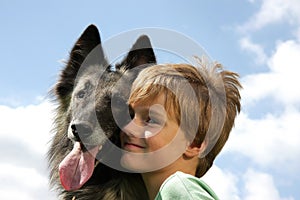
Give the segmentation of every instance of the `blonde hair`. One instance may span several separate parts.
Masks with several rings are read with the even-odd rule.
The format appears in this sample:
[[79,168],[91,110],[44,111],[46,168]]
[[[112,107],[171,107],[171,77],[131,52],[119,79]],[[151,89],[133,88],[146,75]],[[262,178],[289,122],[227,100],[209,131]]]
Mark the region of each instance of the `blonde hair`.
[[213,67],[210,68],[198,58],[198,63],[196,67],[188,64],[172,64],[156,65],[143,69],[133,83],[128,103],[130,104],[137,103],[141,103],[153,100],[160,94],[165,95],[165,109],[169,118],[176,120],[182,130],[186,133],[186,137],[190,140],[192,146],[200,146],[204,141],[208,143],[209,148],[203,153],[204,157],[200,157],[198,166],[196,172],[196,176],[200,177],[204,175],[212,165],[215,158],[223,147],[227,140],[234,123],[237,112],[240,112],[240,98],[239,89],[241,86],[238,80],[238,74],[223,70],[221,64],[214,63]]

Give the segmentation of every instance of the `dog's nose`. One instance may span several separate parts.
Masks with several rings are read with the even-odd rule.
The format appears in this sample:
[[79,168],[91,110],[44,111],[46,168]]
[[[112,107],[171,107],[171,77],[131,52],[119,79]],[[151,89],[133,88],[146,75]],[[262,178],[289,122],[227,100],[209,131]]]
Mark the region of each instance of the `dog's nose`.
[[87,138],[92,135],[92,129],[88,124],[82,123],[78,123],[76,124],[72,124],[71,126],[72,132],[74,136],[76,141],[81,141],[85,139],[86,138]]

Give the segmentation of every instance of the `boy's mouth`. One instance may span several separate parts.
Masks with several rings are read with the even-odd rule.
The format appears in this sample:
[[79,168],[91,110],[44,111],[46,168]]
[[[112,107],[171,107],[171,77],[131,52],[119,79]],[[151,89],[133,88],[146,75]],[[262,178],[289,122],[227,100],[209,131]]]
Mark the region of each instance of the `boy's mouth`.
[[124,150],[132,152],[138,151],[146,148],[144,145],[136,142],[132,142],[128,141],[129,142],[124,142],[123,147]]

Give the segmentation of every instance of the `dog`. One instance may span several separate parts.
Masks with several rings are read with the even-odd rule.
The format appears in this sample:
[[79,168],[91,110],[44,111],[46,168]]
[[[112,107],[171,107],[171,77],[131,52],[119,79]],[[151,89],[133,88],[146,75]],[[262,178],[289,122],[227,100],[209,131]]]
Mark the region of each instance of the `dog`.
[[101,43],[100,35],[96,26],[92,24],[86,28],[74,45],[71,51],[67,62],[59,77],[58,81],[52,89],[51,93],[57,106],[55,111],[54,128],[54,133],[48,153],[48,162],[50,173],[50,182],[51,188],[57,191],[59,198],[65,200],[69,199],[84,200],[90,199],[97,200],[135,200],[148,199],[148,195],[140,174],[127,172],[113,168],[103,163],[106,160],[114,162],[119,162],[109,156],[113,154],[112,145],[119,147],[119,138],[120,126],[114,119],[116,115],[122,115],[124,108],[117,108],[121,104],[125,105],[127,100],[125,96],[119,95],[115,104],[115,111],[112,110],[112,99],[113,91],[120,90],[120,94],[125,90],[130,89],[130,84],[124,85],[125,89],[123,88],[116,89],[116,84],[121,77],[128,76],[135,76],[130,74],[130,70],[142,65],[150,65],[156,63],[156,58],[149,37],[143,34],[138,38],[122,61],[114,67],[106,59]]

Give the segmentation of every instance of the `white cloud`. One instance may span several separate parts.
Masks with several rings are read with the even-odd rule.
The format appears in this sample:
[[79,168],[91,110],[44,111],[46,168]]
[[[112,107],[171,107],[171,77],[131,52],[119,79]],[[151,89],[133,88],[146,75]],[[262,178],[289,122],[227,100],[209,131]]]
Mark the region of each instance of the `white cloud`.
[[[300,180],[300,176],[298,172],[300,167],[299,156],[300,158],[300,91],[298,87],[300,83],[299,75],[300,71],[300,0],[248,0],[252,3],[261,3],[260,9],[242,25],[239,28],[241,35],[239,42],[241,49],[249,52],[253,54],[257,64],[264,64],[268,71],[247,75],[242,78],[242,84],[244,88],[241,93],[242,97],[243,112],[238,116],[235,127],[223,153],[231,152],[248,160],[250,165],[257,167],[254,169],[239,169],[245,172],[244,176],[236,175],[239,183],[240,198],[249,200],[270,199],[280,200],[294,199],[288,195],[285,198],[281,193],[290,194],[296,187],[294,181]],[[253,42],[260,36],[256,33],[262,30],[269,25],[280,25],[273,29],[278,30],[283,24],[288,25],[289,29],[281,29],[284,37],[290,36],[294,38],[284,39],[277,35],[277,41],[274,41],[275,49],[266,49],[262,44]],[[283,182],[290,179],[289,187],[278,185],[278,182]],[[268,170],[268,173],[260,172],[260,169]],[[265,53],[265,50],[271,54],[269,58]],[[268,43],[273,42],[269,39]],[[252,113],[256,116],[254,119]],[[294,196],[295,199],[299,197]]]
[[[298,159],[300,156],[300,139],[299,135],[300,131],[300,92],[299,88],[300,82],[299,76],[300,72],[300,43],[292,40],[282,42],[278,42],[272,56],[267,61],[268,72],[246,75],[242,80],[242,84],[244,88],[242,91],[242,102],[244,110],[237,119],[236,126],[233,131],[227,146],[226,151],[232,151],[243,155],[249,158],[253,162],[263,167],[270,169],[277,169],[278,171],[283,167],[287,170],[284,172],[290,175],[297,171],[300,167],[300,163]],[[264,110],[264,113],[258,118],[252,119],[247,112],[250,110],[257,113],[261,112],[261,105],[273,105],[271,109]]]
[[1,158],[0,165],[0,192],[2,199],[10,200],[23,199],[27,200],[44,199],[56,199],[55,195],[49,191],[46,157],[46,153],[48,148],[48,142],[50,138],[51,121],[52,115],[51,113],[52,107],[49,102],[43,102],[37,105],[31,105],[24,107],[11,108],[6,106],[0,105],[0,119],[1,123],[0,130],[0,154]]
[[50,200],[50,199],[54,200],[54,194],[51,194],[47,188],[48,182],[47,176],[41,175],[36,169],[32,168],[24,168],[21,166],[16,166],[8,164],[0,164],[0,175],[1,179],[0,188],[0,193],[3,199],[7,200],[24,199],[28,200],[39,199],[45,199]]
[[38,105],[29,105],[25,107],[10,108],[10,107],[0,105],[0,113],[1,111],[0,119],[1,123],[0,130],[0,137],[8,137],[13,139],[16,138],[23,142],[31,149],[38,153],[43,154],[47,151],[47,140],[49,140],[49,130],[51,130],[51,116],[52,118],[51,109],[51,104],[48,102],[43,102]]
[[300,43],[292,40],[288,40],[290,41],[281,42],[277,44],[276,50],[272,56],[268,61],[269,71],[264,73],[255,74],[246,76],[243,79],[244,90],[242,91],[242,95],[246,104],[251,103],[255,103],[263,98],[270,97],[286,105],[300,105],[300,91],[298,87],[300,84],[299,73],[300,75]]
[[249,169],[245,174],[243,178],[245,183],[245,193],[243,199],[248,200],[263,200],[267,199],[278,200],[290,200],[294,199],[292,197],[286,198],[281,197],[276,187],[273,179],[272,176],[266,173],[259,172],[252,170],[254,169]]
[[[300,23],[300,1],[296,0],[262,0],[262,4],[260,10],[253,16],[243,25],[238,28],[243,32],[254,31],[258,30],[268,25],[276,23],[285,21],[289,23],[290,24],[296,24]],[[252,3],[255,1],[249,1]]]
[[248,51],[256,56],[255,62],[258,64],[264,64],[266,62],[267,58],[267,57],[262,46],[258,44],[253,43],[248,37],[243,37],[245,38],[240,39],[239,43],[240,43],[241,48],[246,51]]
[[269,71],[267,72],[249,75],[245,76],[242,80],[244,89],[242,91],[243,106],[247,109],[254,109],[259,106],[261,102],[269,100],[269,104],[275,104],[275,110],[269,110],[266,115],[258,119],[251,119],[246,113],[242,113],[238,118],[236,122],[236,127],[232,134],[230,148],[236,152],[240,152],[250,158],[255,162],[268,167],[279,167],[273,163],[279,163],[291,168],[300,167],[300,163],[295,158],[300,157],[300,140],[299,136],[300,130],[300,106],[300,92],[299,88],[300,82],[299,76],[300,72],[300,43],[292,40],[283,42],[279,42],[273,54],[268,60],[268,65]]
[[236,174],[220,169],[218,166],[214,165],[212,167],[202,179],[212,188],[220,199],[225,200],[240,200],[239,194],[238,183],[238,177]]
[[279,188],[273,178],[271,174],[265,173],[253,168],[246,169],[244,173],[242,174],[222,169],[215,165],[212,166],[212,167],[202,179],[213,189],[220,199],[225,200],[241,200],[239,199],[248,200],[263,200],[267,199],[278,200],[293,200],[293,197],[282,197],[278,189]]
[[241,154],[251,159],[251,161],[261,166],[266,168],[279,170],[285,168],[284,173],[292,175],[294,173],[300,168],[300,164],[298,159],[300,156],[300,140],[299,136],[300,130],[300,112],[288,110],[281,115],[277,117],[270,114],[260,119],[251,119],[243,113],[241,113],[236,122],[236,126],[233,131],[227,146],[226,151],[232,151],[236,153]]

